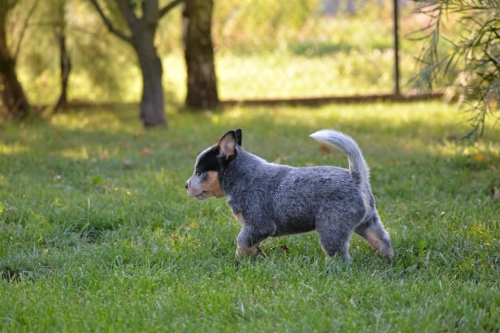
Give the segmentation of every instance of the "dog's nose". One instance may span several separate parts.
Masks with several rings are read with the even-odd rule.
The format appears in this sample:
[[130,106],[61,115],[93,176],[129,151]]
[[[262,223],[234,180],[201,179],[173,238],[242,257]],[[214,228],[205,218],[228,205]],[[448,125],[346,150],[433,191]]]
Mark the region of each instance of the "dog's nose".
[[188,188],[188,182],[186,182],[185,187],[187,190]]

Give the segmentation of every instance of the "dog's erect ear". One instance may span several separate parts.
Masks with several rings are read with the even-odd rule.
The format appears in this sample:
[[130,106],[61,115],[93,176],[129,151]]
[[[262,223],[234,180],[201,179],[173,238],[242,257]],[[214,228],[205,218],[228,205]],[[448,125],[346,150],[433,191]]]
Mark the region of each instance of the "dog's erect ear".
[[236,129],[235,134],[236,132],[236,140],[238,145],[241,146],[242,144],[242,132],[241,128],[237,128],[239,129]]
[[219,148],[220,154],[224,156],[228,159],[235,154],[236,144],[237,146],[237,136],[235,131],[231,130],[226,133],[220,140],[219,144]]

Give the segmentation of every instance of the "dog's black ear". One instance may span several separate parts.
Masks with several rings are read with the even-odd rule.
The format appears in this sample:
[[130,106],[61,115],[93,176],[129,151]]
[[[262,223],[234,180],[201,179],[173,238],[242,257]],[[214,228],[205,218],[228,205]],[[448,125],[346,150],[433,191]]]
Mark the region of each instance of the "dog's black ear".
[[220,139],[219,144],[219,148],[220,154],[224,156],[228,159],[236,153],[237,137],[236,133],[234,130],[230,130],[232,131],[229,131]]
[[236,129],[235,134],[236,132],[236,140],[238,145],[241,146],[242,144],[242,130],[243,129],[240,128]]

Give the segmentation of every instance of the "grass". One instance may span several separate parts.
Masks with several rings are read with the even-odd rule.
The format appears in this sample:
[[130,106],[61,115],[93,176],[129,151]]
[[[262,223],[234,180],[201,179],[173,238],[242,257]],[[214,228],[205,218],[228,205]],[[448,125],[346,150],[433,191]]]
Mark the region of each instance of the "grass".
[[[233,108],[220,113],[182,114],[172,109],[169,129],[143,132],[134,107],[76,111],[41,121],[0,125],[0,330],[6,332],[229,332],[233,331],[264,332],[471,332],[499,332],[500,322],[500,222],[500,202],[494,190],[500,188],[500,134],[498,124],[475,146],[466,148],[456,145],[453,139],[465,131],[453,106],[435,103],[328,106],[317,109],[295,108]],[[327,127],[342,130],[357,139],[372,170],[372,185],[380,213],[390,234],[397,255],[390,266],[356,235],[351,242],[352,263],[325,259],[314,233],[268,240],[263,246],[267,259],[234,262],[235,240],[239,227],[224,200],[194,201],[183,189],[197,154],[227,130],[240,126],[244,129],[243,147],[267,159],[297,166],[312,164],[348,165],[344,157],[338,151],[321,149],[307,136],[317,129]]]
[[[218,81],[219,95],[222,100],[235,99],[283,98],[304,97],[345,96],[393,92],[394,83],[392,73],[393,61],[393,50],[353,50],[346,53],[341,52],[327,55],[307,56],[290,52],[281,52],[261,54],[235,54],[222,52],[216,56],[216,66]],[[170,92],[169,99],[173,101],[182,101],[186,93],[185,81],[186,77],[185,68],[181,54],[174,53],[165,58],[164,62],[165,74],[165,88]],[[409,56],[403,55],[401,60],[405,65],[403,72],[404,82],[408,81],[412,74],[413,65]],[[407,91],[409,87],[403,84],[402,90]]]

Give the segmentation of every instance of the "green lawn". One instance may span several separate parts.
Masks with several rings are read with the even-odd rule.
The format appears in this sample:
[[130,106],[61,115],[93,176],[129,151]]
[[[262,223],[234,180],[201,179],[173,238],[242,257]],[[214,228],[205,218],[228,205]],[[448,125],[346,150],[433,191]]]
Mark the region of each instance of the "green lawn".
[[[183,114],[171,109],[168,130],[143,131],[133,106],[101,110],[86,110],[21,124],[0,124],[0,329],[5,332],[427,332],[496,332],[500,331],[500,199],[496,193],[500,187],[500,124],[491,124],[482,142],[469,148],[453,143],[467,129],[455,107],[436,102],[408,104],[332,105],[316,109],[279,107],[265,108],[231,108],[221,113]],[[235,238],[240,228],[224,200],[211,199],[201,203],[188,196],[184,188],[198,153],[219,138],[228,129],[238,127],[244,130],[243,147],[269,160],[298,166],[327,164],[347,166],[346,158],[337,151],[324,149],[307,136],[322,127],[344,131],[357,139],[371,168],[372,187],[381,216],[391,236],[396,257],[390,265],[356,235],[351,242],[352,262],[346,264],[339,258],[325,259],[315,233],[268,240],[262,245],[269,258],[238,263],[234,261]]]

